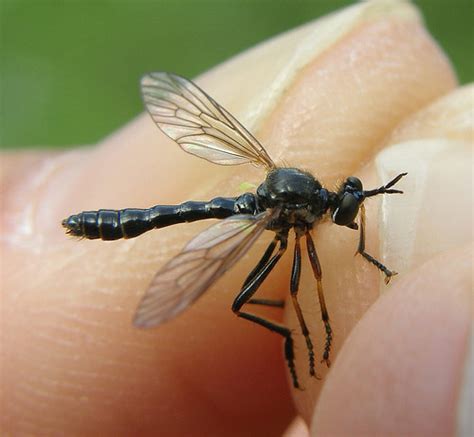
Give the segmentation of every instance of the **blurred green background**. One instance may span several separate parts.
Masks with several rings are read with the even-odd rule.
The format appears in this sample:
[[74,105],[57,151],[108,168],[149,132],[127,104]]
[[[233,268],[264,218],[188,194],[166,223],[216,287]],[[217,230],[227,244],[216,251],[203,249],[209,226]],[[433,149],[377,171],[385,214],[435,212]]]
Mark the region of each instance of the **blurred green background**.
[[[345,0],[129,0],[0,0],[0,147],[44,146],[59,146],[93,143],[114,130],[143,110],[138,88],[138,80],[144,72],[159,70],[174,71],[190,78],[269,37],[354,2]],[[414,0],[424,15],[428,27],[453,62],[462,84],[473,79],[473,0]]]

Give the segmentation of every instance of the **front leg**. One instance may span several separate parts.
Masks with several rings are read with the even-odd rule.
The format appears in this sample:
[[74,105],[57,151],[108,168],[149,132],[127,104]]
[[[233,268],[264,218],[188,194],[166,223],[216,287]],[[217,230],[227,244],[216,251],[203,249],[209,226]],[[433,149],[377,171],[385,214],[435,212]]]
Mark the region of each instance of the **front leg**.
[[365,251],[365,206],[361,203],[360,208],[359,241],[357,252],[356,254],[361,254],[366,260],[374,265],[385,274],[385,283],[388,284],[392,276],[396,276],[397,272],[389,270],[388,268],[379,261]]

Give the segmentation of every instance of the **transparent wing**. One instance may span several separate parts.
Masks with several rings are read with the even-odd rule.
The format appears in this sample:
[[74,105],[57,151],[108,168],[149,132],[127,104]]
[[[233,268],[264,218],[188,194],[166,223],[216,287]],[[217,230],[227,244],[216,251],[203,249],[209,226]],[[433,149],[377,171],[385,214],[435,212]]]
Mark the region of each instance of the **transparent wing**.
[[163,132],[177,143],[187,152],[217,164],[226,165],[236,165],[250,162],[270,169],[276,167],[263,147],[234,117],[191,81],[171,73],[155,72],[144,76],[141,81],[141,90],[146,107],[154,121]]
[[157,325],[179,314],[199,297],[242,256],[243,256],[264,230],[273,215],[267,211],[255,216],[249,215],[240,215],[232,216],[212,226],[198,235],[188,243],[182,251],[165,265],[154,277],[135,314],[134,325],[141,327],[149,327]]

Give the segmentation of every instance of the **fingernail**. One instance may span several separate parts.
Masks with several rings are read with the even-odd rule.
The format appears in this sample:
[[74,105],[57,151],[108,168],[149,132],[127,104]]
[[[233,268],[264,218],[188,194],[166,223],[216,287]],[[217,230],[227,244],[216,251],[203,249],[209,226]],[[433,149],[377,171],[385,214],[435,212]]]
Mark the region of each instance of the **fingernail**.
[[[409,1],[387,0],[370,0],[335,12],[277,36],[250,49],[209,71],[200,80],[201,85],[225,103],[251,131],[258,131],[267,114],[271,112],[283,93],[285,93],[297,74],[311,62],[323,55],[349,34],[360,27],[380,20],[393,18],[402,21],[422,23],[417,9]],[[225,81],[215,79],[225,77]]]
[[407,270],[442,252],[463,245],[471,231],[473,217],[471,208],[473,189],[471,181],[472,175],[472,135],[469,121],[472,117],[471,101],[474,91],[474,87],[464,87],[449,94],[411,116],[395,129],[390,141],[400,141],[382,151],[375,160],[381,182],[386,181],[400,172],[409,172],[397,185],[405,193],[401,195],[382,196],[380,213],[383,258],[390,265],[397,265],[399,271]]
[[381,181],[386,181],[402,171],[409,173],[397,186],[405,192],[400,195],[386,195],[381,199],[380,218],[381,240],[383,259],[389,265],[396,265],[399,273],[409,270],[442,252],[463,245],[471,231],[472,221],[472,187],[469,182],[472,173],[471,162],[471,144],[440,139],[430,140],[415,140],[395,145],[385,150],[378,156],[376,163]]

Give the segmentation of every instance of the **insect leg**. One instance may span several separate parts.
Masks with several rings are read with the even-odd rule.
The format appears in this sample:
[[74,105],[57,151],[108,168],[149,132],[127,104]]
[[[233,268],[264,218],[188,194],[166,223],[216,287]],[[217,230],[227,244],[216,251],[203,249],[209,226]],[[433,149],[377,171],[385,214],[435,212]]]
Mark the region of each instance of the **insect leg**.
[[305,234],[308,254],[315,278],[317,282],[317,289],[320,306],[322,315],[322,319],[325,326],[326,336],[326,340],[322,362],[326,362],[327,366],[329,367],[331,363],[329,358],[332,341],[332,329],[329,322],[329,317],[324,297],[322,285],[322,271],[314,244],[313,240],[308,229]]
[[290,330],[284,326],[283,326],[272,321],[267,320],[259,316],[250,313],[238,312],[237,313],[238,316],[247,320],[251,321],[264,327],[271,331],[279,334],[285,338],[284,351],[285,358],[291,375],[293,386],[296,388],[300,388],[296,372],[294,361],[294,345]]
[[[276,240],[281,242],[277,253],[267,260],[267,262],[261,266],[260,270],[254,273],[252,279],[244,284],[239,294],[234,301],[232,308],[233,312],[239,317],[251,321],[264,327],[271,331],[279,334],[285,338],[285,343],[284,347],[285,355],[292,379],[293,384],[295,388],[299,388],[294,359],[294,345],[290,330],[286,327],[257,315],[241,311],[242,306],[250,301],[252,297],[277,263],[287,248],[287,235],[276,236]],[[267,254],[268,250],[263,256]]]
[[249,304],[253,304],[272,307],[284,308],[285,304],[285,300],[277,300],[267,299],[261,298],[263,299],[256,298],[252,298],[246,303]]
[[360,224],[359,228],[360,232],[359,237],[359,242],[358,246],[357,253],[362,255],[366,260],[374,265],[385,274],[385,283],[388,284],[392,276],[396,275],[398,272],[391,271],[380,262],[365,251],[365,208],[363,204],[360,207]]
[[292,268],[291,275],[290,288],[291,296],[294,308],[297,315],[302,334],[305,338],[309,357],[309,371],[311,376],[316,376],[314,358],[314,351],[313,346],[307,326],[300,306],[297,297],[299,286],[301,270],[301,253],[300,242],[301,232],[297,228],[295,231],[296,237],[294,249],[293,263]]
[[[256,275],[263,267],[267,263],[274,251],[279,240],[277,236],[276,236],[269,245],[257,265],[250,273],[247,277],[242,287],[243,288],[249,283],[253,280]],[[251,299],[246,303],[267,306],[283,308],[285,303],[284,300],[258,299]]]
[[[253,273],[250,281],[246,280],[240,292],[234,301],[231,309],[235,312],[239,312],[242,306],[249,301],[279,260],[287,248],[287,235],[282,235],[276,237],[280,244],[277,253],[270,258],[268,260],[265,264],[263,264],[259,270]],[[267,254],[268,250],[264,255],[264,258]],[[274,245],[272,241],[271,246]]]
[[373,190],[365,190],[363,191],[364,197],[371,197],[380,194],[403,194],[403,191],[395,189],[391,189],[391,187],[397,183],[401,178],[407,175],[406,171],[405,173],[400,174],[393,179],[385,185]]

